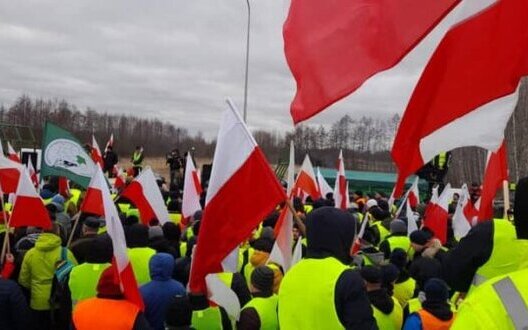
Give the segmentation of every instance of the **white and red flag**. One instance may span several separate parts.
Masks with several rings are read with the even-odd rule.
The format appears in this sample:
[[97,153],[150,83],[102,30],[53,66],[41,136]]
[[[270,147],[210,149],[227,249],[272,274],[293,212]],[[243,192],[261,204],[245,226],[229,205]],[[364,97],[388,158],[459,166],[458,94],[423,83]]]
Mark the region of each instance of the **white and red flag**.
[[161,225],[170,220],[169,218],[168,212],[153,172],[151,168],[147,167],[127,186],[120,195],[130,200],[139,210],[141,220],[144,224],[148,225],[152,220],[157,219]]
[[427,65],[411,97],[398,129],[392,151],[392,157],[398,168],[398,180],[396,195],[400,194],[406,177],[412,174],[440,152],[446,151],[465,146],[478,146],[494,152],[499,148],[504,138],[504,130],[517,102],[520,78],[528,74],[528,32],[525,25],[528,20],[528,2],[524,0],[483,0],[479,1],[463,1],[458,12],[459,18],[443,38]]
[[21,163],[21,160],[18,154],[12,146],[8,140],[7,144],[8,148],[8,158],[13,161],[20,163]]
[[476,214],[472,214],[471,210],[473,207],[468,190],[466,184],[464,184],[461,189],[460,195],[458,200],[456,209],[452,219],[452,224],[454,236],[458,240],[466,236],[466,234],[471,230],[472,217],[476,217],[478,213]]
[[275,228],[275,236],[276,238],[267,262],[274,262],[282,266],[285,273],[293,266],[292,262],[293,234],[293,215],[290,209],[285,205],[281,212]]
[[37,187],[39,186],[39,180],[38,175],[35,170],[32,162],[31,159],[28,159],[28,161],[26,165],[27,170],[31,180],[34,186]]
[[348,185],[345,172],[343,154],[341,149],[340,151],[338,161],[337,173],[335,182],[334,193],[335,207],[343,210],[347,210],[349,206]]
[[17,162],[10,160],[2,154],[0,156],[0,182],[2,189],[5,194],[15,193],[17,189],[21,175],[25,169],[23,165]]
[[113,168],[113,172],[115,177],[114,186],[114,187],[118,192],[126,187],[126,175],[122,169],[115,164]]
[[[127,300],[135,304],[142,310],[144,306],[133,271],[127,252],[124,230],[115,205],[111,197],[106,180],[102,171],[100,168],[96,168],[95,173],[90,182],[88,189],[86,198],[90,198],[95,203],[97,200],[100,204],[89,209],[97,212],[89,212],[95,214],[102,213],[105,219],[107,232],[112,240],[113,252],[112,264],[117,268],[117,274],[124,295]],[[82,204],[87,209],[86,201]]]
[[92,142],[91,153],[91,157],[94,162],[95,163],[99,165],[102,170],[104,167],[104,163],[101,151],[97,142],[94,135],[92,133]]
[[200,197],[203,191],[198,174],[193,162],[190,151],[187,155],[185,174],[183,191],[182,206],[182,212],[183,224],[187,224],[189,220],[195,213],[197,211],[201,210]]
[[10,220],[9,226],[14,227],[31,226],[44,228],[46,229],[51,227],[51,220],[48,211],[36,190],[32,182],[26,169],[23,169],[18,185],[14,202],[13,209]]
[[113,147],[114,140],[113,133],[111,133],[110,137],[105,146],[105,152],[108,151],[109,146],[110,147],[114,148]]
[[431,230],[438,239],[444,244],[447,242],[448,214],[448,210],[449,202],[452,197],[453,193],[450,184],[447,184],[439,197],[435,198],[435,200],[431,199],[430,204],[427,206],[426,213],[424,216],[423,225]]
[[503,142],[500,148],[495,152],[488,152],[487,164],[484,176],[483,187],[480,199],[480,205],[478,215],[478,221],[491,220],[494,214],[493,209],[493,201],[498,190],[503,187],[503,182],[508,180],[507,150],[505,142]]
[[334,194],[333,193],[333,190],[328,183],[321,173],[320,170],[319,166],[317,169],[317,181],[320,193],[325,198],[330,193]]
[[199,292],[206,293],[205,278],[208,274],[222,272],[222,261],[242,242],[247,238],[269,212],[286,199],[285,193],[261,150],[256,143],[231,101],[227,100],[230,108],[224,112],[217,140],[212,170],[203,217],[201,221],[200,235],[192,262],[189,286],[191,292]]
[[320,198],[321,194],[318,187],[317,181],[313,167],[308,154],[306,155],[296,179],[293,191],[297,195],[305,194],[311,196],[312,200],[316,200]]
[[408,197],[407,198],[411,207],[415,209],[420,202],[419,193],[418,182],[419,184],[419,178],[417,175],[409,191]]
[[402,60],[442,19],[460,0],[376,0],[291,0],[289,14],[284,24],[283,32],[286,58],[291,71],[297,83],[297,91],[290,110],[295,123],[308,119],[359,88],[364,82],[377,73],[389,69]]

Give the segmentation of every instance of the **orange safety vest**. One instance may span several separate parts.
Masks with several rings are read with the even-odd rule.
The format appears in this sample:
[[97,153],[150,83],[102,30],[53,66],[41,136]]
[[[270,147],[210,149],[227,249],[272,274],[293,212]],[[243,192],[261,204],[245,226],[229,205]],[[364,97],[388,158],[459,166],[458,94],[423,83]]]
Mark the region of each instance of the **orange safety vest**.
[[89,298],[78,303],[73,312],[73,321],[74,325],[77,330],[108,329],[118,330],[123,329],[129,330],[133,328],[139,309],[137,306],[125,300],[120,300],[97,298]]
[[422,329],[425,330],[449,330],[452,323],[453,323],[454,318],[453,316],[450,320],[444,321],[437,318],[433,315],[427,311],[423,309],[422,309],[418,311],[418,313],[421,319],[422,325]]

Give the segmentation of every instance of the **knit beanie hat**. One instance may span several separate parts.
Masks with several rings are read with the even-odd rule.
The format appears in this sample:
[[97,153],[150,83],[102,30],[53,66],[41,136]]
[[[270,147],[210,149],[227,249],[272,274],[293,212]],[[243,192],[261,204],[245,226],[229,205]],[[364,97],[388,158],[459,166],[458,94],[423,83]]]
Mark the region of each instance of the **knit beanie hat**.
[[100,277],[97,287],[97,292],[99,297],[121,297],[122,295],[121,289],[119,283],[116,281],[117,277],[115,273],[116,270],[114,266],[111,266],[104,270]]
[[370,266],[366,266],[361,269],[360,273],[364,280],[369,283],[381,283],[382,279],[382,273],[379,267],[368,265]]
[[268,293],[272,292],[274,280],[274,274],[273,270],[266,266],[259,266],[254,269],[251,275],[251,284],[256,288],[262,292]]
[[392,234],[399,233],[406,233],[407,231],[407,227],[406,223],[402,220],[398,219],[394,219],[390,224],[390,231]]
[[164,237],[163,231],[161,227],[159,226],[150,226],[148,230],[148,235],[149,239],[153,239],[157,238]]
[[415,231],[411,233],[410,238],[411,242],[420,245],[425,245],[432,237],[430,233],[422,230],[415,230]]
[[424,290],[425,292],[427,302],[446,302],[449,297],[449,290],[447,284],[443,280],[436,278],[431,278],[426,282]]
[[367,210],[374,206],[378,206],[378,202],[374,199],[369,199],[366,204],[366,206]]

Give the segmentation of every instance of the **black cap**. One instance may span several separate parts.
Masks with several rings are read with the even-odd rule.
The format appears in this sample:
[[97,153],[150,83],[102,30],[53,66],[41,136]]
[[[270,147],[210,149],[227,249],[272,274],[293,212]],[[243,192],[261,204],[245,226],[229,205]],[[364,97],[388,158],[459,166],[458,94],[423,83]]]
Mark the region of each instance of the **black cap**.
[[432,236],[429,232],[421,230],[416,230],[410,234],[410,238],[411,242],[420,245],[425,245],[432,237]]
[[260,266],[255,268],[251,274],[251,284],[256,288],[262,292],[269,293],[273,291],[274,277],[274,273],[272,269],[266,266]]
[[360,273],[364,280],[369,283],[381,283],[382,279],[382,273],[379,267],[369,265],[364,267],[360,270]]
[[89,216],[91,217],[87,217],[84,222],[84,225],[88,227],[88,228],[97,229],[100,227],[100,223],[99,219]]

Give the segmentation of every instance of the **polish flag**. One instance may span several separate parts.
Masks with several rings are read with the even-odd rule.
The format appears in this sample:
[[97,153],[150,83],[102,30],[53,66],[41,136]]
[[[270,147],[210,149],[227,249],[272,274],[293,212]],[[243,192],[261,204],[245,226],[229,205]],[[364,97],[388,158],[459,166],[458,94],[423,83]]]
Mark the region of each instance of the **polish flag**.
[[334,193],[335,207],[343,210],[347,210],[349,206],[348,185],[346,178],[344,166],[344,162],[342,150],[341,150],[339,155],[338,162],[338,168],[335,182]]
[[2,189],[5,194],[15,193],[19,184],[19,180],[25,168],[22,164],[11,160],[1,154],[0,157],[0,182]]
[[419,178],[420,177],[416,176],[415,180],[412,185],[409,191],[408,200],[410,205],[414,210],[419,203],[420,203],[419,194],[419,190],[418,186]]
[[103,187],[108,188],[106,180],[103,176],[97,174],[102,171],[99,168],[91,179],[84,198],[80,208],[82,212],[96,215],[100,217],[105,217],[105,210],[103,198]]
[[297,177],[294,187],[295,192],[299,191],[299,190],[309,195],[314,201],[320,198],[321,194],[318,188],[317,181],[312,164],[307,153]]
[[197,211],[201,210],[200,197],[202,193],[202,187],[195,167],[191,155],[189,151],[187,155],[185,174],[182,204],[182,215],[183,223],[187,224],[189,220],[195,213]]
[[106,144],[105,148],[105,152],[108,151],[108,147],[113,147],[114,140],[113,133],[111,133],[111,135],[109,139]]
[[34,186],[37,187],[39,186],[39,182],[38,175],[35,170],[32,163],[31,159],[28,159],[28,163],[26,165],[27,170],[31,180]]
[[121,195],[133,202],[139,211],[141,220],[144,224],[148,225],[152,219],[157,219],[162,225],[169,220],[169,215],[159,188],[153,173],[150,167],[146,167],[125,189]]
[[9,226],[14,227],[34,226],[46,229],[51,228],[51,220],[48,211],[34,186],[26,169],[25,168],[21,174],[17,189],[10,221]]
[[380,0],[376,1],[364,0],[292,0],[288,16],[284,24],[283,32],[286,58],[292,73],[297,83],[297,91],[290,110],[295,123],[308,119],[332,104],[358,89],[364,82],[377,73],[393,67],[405,57],[442,19],[459,1],[455,0]]
[[406,177],[412,174],[440,152],[466,146],[477,146],[493,151],[499,148],[504,138],[504,129],[517,103],[520,78],[528,74],[528,30],[525,25],[528,20],[528,2],[524,0],[481,0],[477,1],[463,1],[457,24],[451,27],[430,59],[411,97],[398,129],[392,151],[392,157],[398,168],[398,180],[396,195],[400,194]]
[[424,226],[430,229],[439,240],[444,244],[447,242],[448,213],[448,208],[449,202],[453,195],[450,184],[447,184],[444,189],[441,195],[437,199],[436,201],[431,200],[430,204],[424,217]]
[[333,190],[325,179],[322,175],[318,166],[317,171],[317,181],[319,190],[321,194],[324,198],[330,193],[334,194],[333,193]]
[[291,268],[292,264],[293,231],[293,215],[289,207],[285,206],[282,210],[275,228],[275,241],[269,257],[268,262],[274,262],[282,266],[285,273]]
[[116,165],[114,165],[113,171],[115,176],[114,187],[118,192],[126,187],[126,183],[125,174],[121,168]]
[[16,162],[21,163],[21,162],[20,158],[18,154],[14,149],[10,143],[11,142],[7,142],[8,150],[8,158],[11,160]]
[[406,201],[406,207],[407,227],[407,235],[410,236],[410,234],[414,231],[418,230],[417,222],[417,218],[411,207],[409,198]]
[[467,235],[471,228],[471,224],[472,220],[469,216],[468,212],[473,206],[471,202],[469,193],[466,184],[464,184],[461,189],[460,197],[459,198],[455,212],[452,219],[452,225],[455,238],[459,240]]
[[354,242],[351,249],[353,255],[357,255],[361,248],[361,242],[364,235],[365,229],[366,231],[366,226],[369,221],[367,220],[365,216],[361,224],[361,226],[359,232],[354,240]]
[[508,180],[507,150],[505,142],[503,142],[500,148],[495,152],[488,152],[488,157],[487,164],[484,176],[483,187],[480,200],[480,206],[478,216],[478,221],[493,220],[493,201],[498,190],[503,187],[503,182]]
[[101,168],[102,170],[104,167],[104,163],[100,149],[98,144],[96,140],[94,135],[92,133],[92,140],[91,157],[94,162],[94,163],[98,164]]
[[284,191],[261,150],[248,130],[232,102],[227,100],[231,109],[224,112],[218,136],[204,213],[201,222],[200,235],[192,262],[189,286],[191,292],[206,292],[204,280],[207,274],[222,272],[222,261],[242,242],[247,238],[269,212],[286,199]]
[[295,149],[293,140],[291,140],[290,143],[290,149],[289,160],[287,176],[287,189],[286,193],[289,197],[291,193],[294,188],[295,180]]
[[113,254],[112,264],[117,270],[117,275],[124,295],[127,300],[135,304],[143,310],[143,303],[133,271],[133,269],[127,254],[126,242],[123,228],[115,205],[111,197],[105,178],[101,169],[97,168],[95,173],[90,182],[87,194],[87,199],[90,190],[92,191],[91,198],[94,202],[98,200],[100,204],[97,211],[103,213],[106,223],[107,232],[112,240],[113,250]]

